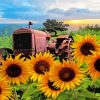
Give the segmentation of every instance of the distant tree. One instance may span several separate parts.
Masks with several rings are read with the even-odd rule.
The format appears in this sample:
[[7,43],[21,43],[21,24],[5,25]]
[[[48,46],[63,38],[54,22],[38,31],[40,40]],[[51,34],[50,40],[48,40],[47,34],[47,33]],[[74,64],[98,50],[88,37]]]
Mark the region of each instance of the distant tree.
[[96,31],[100,31],[100,27],[97,23],[94,27],[94,28]]
[[86,29],[98,31],[100,31],[100,26],[98,24],[94,25],[89,25],[89,24],[84,28]]
[[[63,31],[68,30],[68,26],[70,25],[66,24],[62,23],[64,22],[60,22],[55,19],[47,19],[43,24],[45,27],[47,31],[52,32],[52,29],[54,32],[54,30],[57,31]],[[55,33],[56,33],[57,32],[55,32]]]

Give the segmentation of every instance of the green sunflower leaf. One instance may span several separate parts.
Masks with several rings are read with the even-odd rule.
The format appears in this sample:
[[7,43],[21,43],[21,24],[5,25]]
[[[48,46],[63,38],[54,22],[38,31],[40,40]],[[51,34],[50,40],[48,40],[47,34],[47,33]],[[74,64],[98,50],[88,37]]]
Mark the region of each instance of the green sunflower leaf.
[[98,98],[95,93],[91,92],[87,91],[89,90],[84,89],[79,95],[84,97],[91,98]]
[[57,100],[73,100],[72,93],[68,91],[65,90],[65,91],[59,94],[57,98]]
[[93,84],[92,80],[91,80],[88,78],[86,78],[82,84],[81,86],[83,89],[87,89],[89,87],[87,86],[92,86]]
[[[36,87],[35,85],[34,87],[34,83],[30,84],[29,84],[26,89],[24,93],[23,94],[21,99],[23,100],[27,100],[27,98],[37,97],[38,99],[38,97],[41,93],[39,91]],[[32,100],[31,98],[30,100]]]
[[98,88],[100,87],[100,79],[99,79],[95,81],[94,84],[95,87]]

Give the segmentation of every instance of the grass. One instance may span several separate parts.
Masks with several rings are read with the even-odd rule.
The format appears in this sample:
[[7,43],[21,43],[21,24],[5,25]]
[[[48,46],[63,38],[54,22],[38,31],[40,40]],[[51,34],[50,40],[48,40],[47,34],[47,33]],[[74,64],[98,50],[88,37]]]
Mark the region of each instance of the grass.
[[12,36],[4,35],[2,36],[0,36],[0,48],[11,48],[12,50]]

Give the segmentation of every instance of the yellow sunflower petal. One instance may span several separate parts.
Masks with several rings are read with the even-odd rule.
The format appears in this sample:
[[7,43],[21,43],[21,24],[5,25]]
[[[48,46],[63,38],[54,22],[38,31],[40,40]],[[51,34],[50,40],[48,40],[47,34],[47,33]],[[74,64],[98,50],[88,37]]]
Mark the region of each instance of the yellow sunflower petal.
[[63,91],[59,88],[57,88],[53,86],[53,82],[50,82],[49,77],[49,73],[45,73],[45,74],[42,78],[42,80],[39,84],[39,88],[41,92],[43,92],[45,96],[50,97],[52,97],[54,100],[58,95],[58,94],[62,92]]
[[29,77],[30,75],[31,70],[30,70],[28,65],[27,62],[25,62],[20,59],[17,58],[21,56],[20,55],[18,56],[13,59],[12,58],[12,57],[6,59],[6,61],[3,61],[2,66],[0,69],[0,75],[4,80],[8,80],[9,83],[15,84],[16,82],[16,84],[25,83]]
[[51,55],[48,51],[46,54],[46,51],[43,55],[42,53],[36,54],[36,57],[32,57],[35,58],[30,60],[31,61],[27,61],[30,63],[30,67],[32,72],[31,79],[34,81],[39,80],[37,81],[41,81],[41,77],[46,73],[44,72],[49,72],[51,67],[52,67],[54,63],[54,59],[52,55],[52,53]]
[[10,96],[12,96],[12,93],[11,88],[6,81],[2,80],[0,80],[0,100],[9,100]]
[[[100,53],[98,52],[93,52],[93,55],[89,56],[87,63],[88,65],[88,72],[92,78],[92,79],[96,80],[96,79],[100,78]],[[91,59],[90,60],[90,58],[91,58]]]
[[74,47],[72,55],[74,55],[74,59],[75,59],[81,63],[81,64],[87,61],[87,57],[90,55],[92,55],[91,51],[96,51],[96,52],[100,50],[100,44],[97,43],[96,36],[94,36],[96,35],[92,36],[89,34],[88,34],[84,37],[78,35],[76,36],[80,39],[79,40],[74,42],[72,45],[73,49]]
[[83,72],[82,67],[81,69],[77,63],[74,63],[74,61],[64,61],[64,59],[62,65],[61,63],[57,63],[59,64],[53,66],[50,71],[49,76],[50,74],[50,80],[55,83],[53,84],[54,86],[62,89],[62,90],[69,89],[67,90],[74,89],[77,84],[79,85],[82,81],[84,77],[84,70]]

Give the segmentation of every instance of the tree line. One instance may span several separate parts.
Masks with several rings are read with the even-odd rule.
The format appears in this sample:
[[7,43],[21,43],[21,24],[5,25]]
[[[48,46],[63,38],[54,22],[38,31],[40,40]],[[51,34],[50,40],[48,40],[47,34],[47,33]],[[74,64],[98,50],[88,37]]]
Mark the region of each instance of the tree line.
[[96,31],[100,31],[100,25],[96,24],[97,25],[89,25],[89,24],[84,28],[87,29]]

